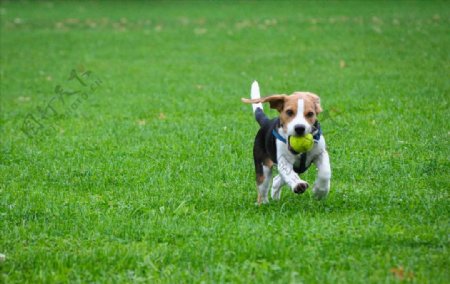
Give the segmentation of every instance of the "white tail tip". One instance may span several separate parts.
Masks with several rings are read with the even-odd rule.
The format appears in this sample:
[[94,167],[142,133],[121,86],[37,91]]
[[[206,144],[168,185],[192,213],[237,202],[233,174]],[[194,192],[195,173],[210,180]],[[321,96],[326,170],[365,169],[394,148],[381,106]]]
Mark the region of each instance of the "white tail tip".
[[255,99],[260,98],[260,92],[259,85],[257,81],[255,81],[252,83],[251,90],[251,99]]
[[[260,98],[260,91],[258,82],[256,80],[252,83],[251,90],[251,99],[256,99]],[[262,103],[258,103],[256,104],[252,104],[253,110],[254,113],[258,107],[259,108],[263,109]]]

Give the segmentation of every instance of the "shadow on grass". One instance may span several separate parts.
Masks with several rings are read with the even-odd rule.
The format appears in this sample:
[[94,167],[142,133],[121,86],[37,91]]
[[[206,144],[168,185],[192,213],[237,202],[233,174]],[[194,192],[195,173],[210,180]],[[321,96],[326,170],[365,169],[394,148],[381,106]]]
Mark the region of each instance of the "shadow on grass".
[[373,215],[382,215],[411,210],[410,205],[408,200],[397,200],[386,194],[381,194],[377,196],[367,192],[355,192],[349,193],[336,190],[331,192],[327,199],[323,200],[316,200],[309,189],[304,195],[297,195],[293,193],[288,189],[284,189],[280,200],[276,201],[271,199],[268,204],[256,205],[256,192],[248,192],[238,199],[230,195],[220,200],[215,199],[211,196],[207,196],[202,201],[200,206],[203,207],[207,206],[209,211],[215,211],[224,213],[233,212],[233,214],[248,214],[250,213],[268,215],[279,214],[283,216],[306,216],[311,217],[332,215],[333,216],[341,216],[359,214],[370,216]]

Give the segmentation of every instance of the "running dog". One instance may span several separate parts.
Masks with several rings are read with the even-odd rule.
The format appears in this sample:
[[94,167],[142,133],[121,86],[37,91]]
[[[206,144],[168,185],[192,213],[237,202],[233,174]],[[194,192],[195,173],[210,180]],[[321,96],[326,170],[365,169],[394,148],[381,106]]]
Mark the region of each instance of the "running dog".
[[[322,111],[319,95],[308,92],[295,92],[290,95],[273,95],[261,98],[258,83],[254,81],[251,88],[251,99],[242,98],[242,102],[252,104],[254,114],[260,128],[255,137],[253,152],[256,175],[256,182],[258,193],[257,204],[269,203],[268,194],[274,164],[276,164],[279,174],[273,178],[271,193],[272,200],[280,200],[282,185],[288,185],[294,193],[301,194],[309,187],[308,183],[300,178],[299,174],[304,173],[313,162],[319,170],[313,188],[313,193],[316,198],[321,199],[327,196],[330,188],[331,170],[329,159],[324,137],[317,117]],[[312,149],[304,153],[297,153],[289,145],[289,136],[303,136],[310,133],[314,136],[314,145]],[[279,117],[270,120],[264,113],[262,103],[269,103],[271,108],[279,111]]]

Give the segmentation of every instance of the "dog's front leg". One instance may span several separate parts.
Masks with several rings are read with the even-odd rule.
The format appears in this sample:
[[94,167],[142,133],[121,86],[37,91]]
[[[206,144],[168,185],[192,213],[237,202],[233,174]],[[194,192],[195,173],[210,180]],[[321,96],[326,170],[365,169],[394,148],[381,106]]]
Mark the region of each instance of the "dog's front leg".
[[299,194],[305,192],[305,191],[308,187],[309,186],[307,182],[301,179],[298,175],[293,169],[293,161],[291,161],[283,155],[281,155],[277,158],[278,160],[278,171],[285,183],[289,185],[293,192]]
[[313,190],[314,196],[318,199],[325,198],[328,194],[330,188],[331,170],[329,156],[325,149],[314,161],[315,165],[317,166],[318,172],[316,180],[314,184]]
[[273,179],[271,191],[271,195],[272,199],[277,200],[279,200],[280,199],[281,191],[282,186],[286,183],[285,182],[281,175],[276,175]]
[[257,205],[260,205],[261,203],[266,204],[269,202],[268,198],[268,194],[270,183],[270,182],[272,175],[272,167],[263,166],[263,172],[262,183],[258,184],[257,186],[258,190],[258,194]]

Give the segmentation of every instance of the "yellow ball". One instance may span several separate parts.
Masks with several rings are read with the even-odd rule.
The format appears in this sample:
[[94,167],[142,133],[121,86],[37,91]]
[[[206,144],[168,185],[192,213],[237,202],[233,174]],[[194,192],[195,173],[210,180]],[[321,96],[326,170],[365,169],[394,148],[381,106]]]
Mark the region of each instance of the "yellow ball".
[[290,136],[289,139],[289,144],[291,148],[295,151],[299,153],[303,153],[308,151],[312,149],[314,144],[314,142],[312,134],[307,134],[303,136]]

